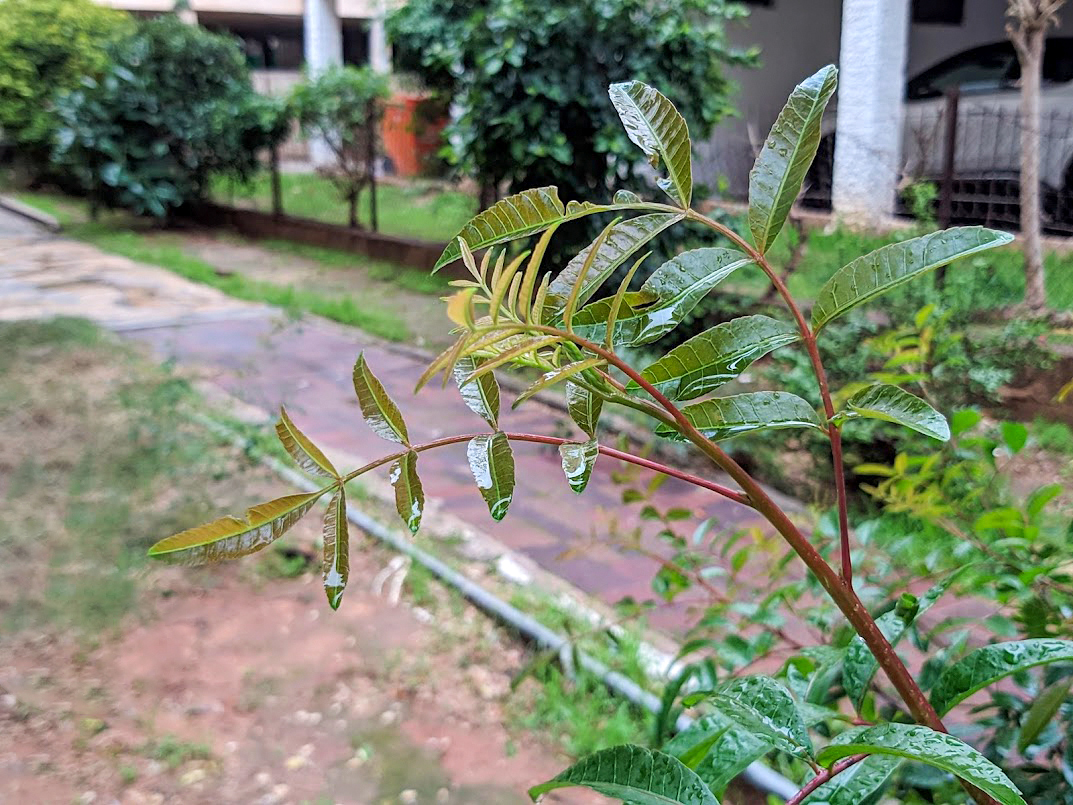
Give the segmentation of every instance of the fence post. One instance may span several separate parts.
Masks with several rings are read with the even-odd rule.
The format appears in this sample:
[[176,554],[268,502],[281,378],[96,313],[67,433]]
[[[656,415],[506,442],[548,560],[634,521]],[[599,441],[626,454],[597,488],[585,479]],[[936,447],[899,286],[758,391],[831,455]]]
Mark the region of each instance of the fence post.
[[939,225],[944,229],[949,227],[951,223],[957,137],[958,117],[959,91],[957,87],[953,87],[946,92],[944,113],[945,123],[942,176],[940,191],[940,203],[938,221]]
[[273,145],[270,150],[270,167],[272,206],[273,215],[280,218],[283,214],[282,192],[278,146]]
[[376,100],[370,102],[368,109],[367,154],[367,173],[370,190],[370,224],[372,232],[378,232],[377,186],[376,181],[376,167],[377,117]]

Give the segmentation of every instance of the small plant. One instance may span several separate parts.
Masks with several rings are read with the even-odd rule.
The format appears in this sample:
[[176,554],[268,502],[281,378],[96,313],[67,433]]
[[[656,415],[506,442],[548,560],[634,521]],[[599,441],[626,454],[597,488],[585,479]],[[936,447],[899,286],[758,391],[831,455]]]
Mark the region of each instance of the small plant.
[[[665,96],[639,81],[614,84],[609,94],[630,138],[665,175],[657,181],[671,203],[648,202],[630,192],[617,192],[610,203],[561,202],[555,187],[531,189],[504,199],[474,218],[440,257],[436,269],[460,258],[471,273],[446,304],[458,338],[418,379],[418,390],[440,372],[456,381],[464,401],[488,428],[414,444],[401,413],[361,355],[353,370],[354,387],[366,425],[396,448],[391,454],[347,473],[340,472],[282,411],[277,435],[301,468],[324,479],[322,489],[253,506],[244,519],[227,517],[164,539],[150,550],[154,556],[194,563],[243,556],[272,543],[326,494],[332,495],[324,525],[324,584],[331,607],[339,607],[349,576],[344,484],[365,473],[389,465],[398,511],[411,532],[420,526],[425,501],[417,466],[422,452],[464,442],[475,483],[496,521],[507,515],[516,486],[512,443],[557,445],[568,486],[582,493],[601,455],[681,479],[762,515],[813,575],[853,632],[843,645],[804,647],[782,680],[759,674],[722,676],[713,664],[703,676],[704,688],[681,698],[686,707],[704,706],[706,715],[660,750],[623,745],[595,753],[530,792],[534,798],[554,788],[579,785],[628,801],[714,805],[728,782],[753,760],[773,753],[788,759],[803,781],[792,802],[876,802],[904,760],[922,763],[959,780],[975,802],[1023,805],[1024,799],[1008,776],[975,748],[950,734],[942,718],[974,692],[1035,667],[1073,660],[1073,642],[1047,638],[988,645],[931,665],[930,697],[894,648],[949,584],[944,581],[920,598],[905,592],[897,606],[876,618],[856,592],[842,443],[842,429],[870,419],[895,423],[944,443],[952,434],[945,418],[925,401],[889,383],[869,383],[843,396],[829,388],[819,342],[826,325],[885,292],[959,258],[1007,244],[1012,236],[980,227],[957,228],[888,245],[851,261],[832,275],[805,313],[765,256],[783,226],[819,144],[822,113],[836,86],[836,69],[827,66],[797,86],[761,150],[750,178],[749,240],[692,208],[691,146],[685,121]],[[829,442],[837,504],[837,554],[831,562],[758,482],[718,444],[734,434],[791,429],[814,431]],[[720,282],[746,266],[756,266],[770,279],[788,312],[788,322],[759,314],[732,319],[701,333],[641,369],[630,364],[618,350],[653,343],[670,331]],[[655,435],[687,443],[734,481],[732,487],[599,442],[596,436],[601,411],[608,405],[623,405],[651,418]],[[495,370],[508,366],[529,367],[543,374],[513,401],[515,408],[541,390],[562,383],[580,439],[504,430]],[[765,354],[794,345],[804,349],[823,402],[819,411],[799,396],[782,390],[710,396]],[[731,242],[733,248],[701,248],[679,254],[652,272],[637,290],[630,283],[644,264],[646,243],[682,223],[704,226]],[[542,265],[551,238],[563,223],[606,212],[636,215],[615,219],[553,278]],[[854,718],[809,697],[809,689],[828,687],[836,673],[858,713]],[[532,250],[509,257],[497,245],[540,234]],[[611,296],[593,299],[604,282],[625,264],[631,266]],[[872,692],[881,669],[890,684],[880,709]]]

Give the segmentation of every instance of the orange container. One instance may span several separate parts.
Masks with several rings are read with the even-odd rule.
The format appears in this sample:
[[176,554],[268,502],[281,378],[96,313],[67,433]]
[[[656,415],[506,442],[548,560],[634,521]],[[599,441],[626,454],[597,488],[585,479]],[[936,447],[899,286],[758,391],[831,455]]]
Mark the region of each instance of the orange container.
[[442,144],[442,133],[447,121],[442,117],[431,120],[418,113],[424,97],[415,95],[396,95],[389,100],[385,107],[381,128],[384,152],[397,176],[414,177],[427,172]]

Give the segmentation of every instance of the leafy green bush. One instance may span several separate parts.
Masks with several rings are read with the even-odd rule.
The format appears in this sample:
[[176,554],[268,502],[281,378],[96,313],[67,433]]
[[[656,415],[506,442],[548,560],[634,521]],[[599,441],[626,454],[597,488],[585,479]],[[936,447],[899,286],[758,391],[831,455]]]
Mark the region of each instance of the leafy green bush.
[[54,134],[58,125],[53,103],[56,93],[77,88],[85,76],[98,77],[106,66],[108,44],[128,34],[133,24],[127,14],[101,7],[90,0],[3,0],[0,10],[0,140],[16,145],[18,157],[33,172],[40,174],[47,166]]
[[367,67],[342,66],[329,68],[295,86],[289,101],[305,135],[322,141],[332,153],[333,165],[319,169],[333,181],[349,209],[348,221],[351,227],[358,227],[357,212],[360,194],[373,178],[371,172],[378,151],[378,124],[382,111],[381,101],[389,95],[387,78]]
[[135,33],[106,48],[111,62],[100,79],[87,78],[82,87],[60,96],[56,106],[61,123],[53,156],[55,166],[72,174],[95,202],[161,217],[190,201],[206,196],[213,175],[227,175],[242,180],[258,169],[258,151],[282,139],[286,132],[285,109],[280,102],[261,98],[253,92],[243,56],[234,40],[185,23],[170,14],[140,24]]

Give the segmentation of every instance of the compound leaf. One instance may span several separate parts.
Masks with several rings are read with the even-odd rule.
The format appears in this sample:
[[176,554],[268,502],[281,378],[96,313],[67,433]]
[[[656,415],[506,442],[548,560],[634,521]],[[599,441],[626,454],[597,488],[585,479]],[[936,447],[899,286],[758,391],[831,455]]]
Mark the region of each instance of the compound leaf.
[[366,423],[375,434],[389,441],[407,445],[408,439],[406,427],[399,409],[389,396],[380,382],[368,367],[362,352],[356,362],[353,372],[353,383],[361,411]]
[[806,756],[812,754],[812,743],[804,720],[792,696],[787,689],[770,677],[755,675],[734,678],[705,693],[704,698],[721,713],[760,740],[768,741],[774,746],[797,756]]
[[493,434],[477,436],[468,443],[467,452],[470,468],[476,483],[489,509],[491,516],[497,521],[502,520],[508,510],[512,497],[515,484],[515,471],[512,451],[506,435],[500,431]]
[[902,425],[929,437],[945,442],[950,439],[950,427],[945,417],[924,400],[895,386],[887,384],[877,384],[859,391],[848,400],[843,411],[836,415],[841,420],[860,418],[878,419]]
[[397,511],[412,534],[416,534],[419,529],[425,503],[422,485],[417,472],[418,454],[411,449],[392,465],[389,476],[390,481],[394,488]]
[[516,408],[537,393],[542,390],[583,372],[606,363],[605,358],[595,357],[574,362],[546,372],[536,381],[524,390],[516,399],[511,408]]
[[[702,434],[713,441],[717,441],[746,433],[763,430],[805,427],[822,431],[823,427],[814,410],[804,399],[790,393],[765,391],[748,393],[708,400],[681,408],[683,414]],[[670,425],[660,424],[656,430],[656,434],[677,440],[683,439]]]
[[302,470],[309,473],[332,477],[338,477],[338,472],[318,447],[295,426],[284,408],[280,408],[280,420],[276,425],[276,430],[278,437],[284,448]]
[[753,762],[773,749],[771,741],[745,730],[719,712],[699,718],[687,731],[678,734],[665,745],[664,750],[685,762],[703,751],[704,756],[692,763],[688,763],[717,796],[722,796],[727,786]]
[[344,487],[340,486],[330,501],[323,523],[323,560],[322,569],[324,585],[329,604],[333,610],[339,607],[349,576],[349,538]]

